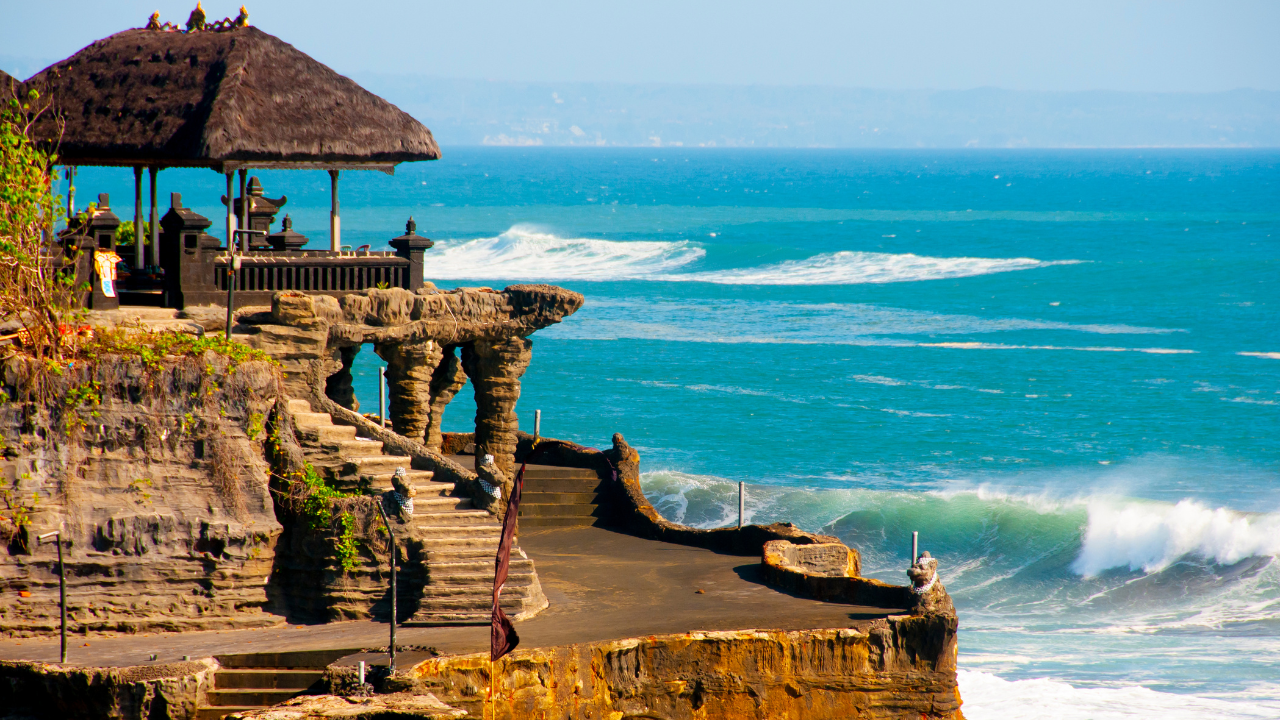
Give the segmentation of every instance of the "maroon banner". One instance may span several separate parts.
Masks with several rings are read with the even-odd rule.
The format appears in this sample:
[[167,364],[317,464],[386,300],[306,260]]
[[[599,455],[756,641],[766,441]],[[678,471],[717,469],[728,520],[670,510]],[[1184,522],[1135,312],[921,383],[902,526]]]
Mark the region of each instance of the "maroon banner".
[[508,576],[510,561],[510,555],[513,544],[522,493],[523,481],[526,466],[523,463],[515,478],[511,495],[504,518],[500,543],[495,561],[495,576],[493,590],[491,640],[491,661],[495,661],[514,650],[519,645],[519,637],[511,621],[502,610],[499,603],[500,594]]

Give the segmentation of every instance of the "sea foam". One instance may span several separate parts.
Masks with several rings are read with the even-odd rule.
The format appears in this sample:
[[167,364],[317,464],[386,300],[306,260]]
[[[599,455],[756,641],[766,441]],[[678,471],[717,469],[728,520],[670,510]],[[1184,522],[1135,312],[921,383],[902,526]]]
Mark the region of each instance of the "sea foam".
[[1045,261],[1029,258],[932,257],[904,254],[843,251],[755,267],[684,273],[688,266],[706,257],[706,250],[688,241],[617,241],[589,238],[564,238],[528,225],[515,225],[497,237],[441,242],[433,256],[428,279],[641,280],[766,285],[839,285],[904,282],[966,277],[1081,262],[1073,260]]
[[1174,504],[1096,500],[1089,503],[1089,519],[1081,550],[1071,569],[1084,576],[1092,576],[1108,569],[1125,567],[1150,573],[1160,570],[1186,556],[1196,556],[1222,564],[1231,564],[1248,557],[1280,554],[1280,515],[1269,514],[1249,516],[1223,508],[1210,508],[1194,500],[1183,500]]
[[724,284],[787,285],[827,285],[872,284],[957,278],[1078,263],[1073,260],[1047,262],[1030,258],[1011,258],[931,257],[906,254],[842,251],[817,255],[803,260],[794,260],[752,268],[690,273],[663,279],[694,281]]
[[1117,687],[1079,688],[1064,682],[1042,678],[1011,681],[986,672],[962,669],[957,672],[965,716],[971,720],[1014,720],[1052,717],[1064,720],[1124,720],[1142,718],[1163,718],[1168,720],[1270,718],[1280,717],[1280,703],[1270,699],[1247,697],[1231,700],[1161,692],[1135,685]]

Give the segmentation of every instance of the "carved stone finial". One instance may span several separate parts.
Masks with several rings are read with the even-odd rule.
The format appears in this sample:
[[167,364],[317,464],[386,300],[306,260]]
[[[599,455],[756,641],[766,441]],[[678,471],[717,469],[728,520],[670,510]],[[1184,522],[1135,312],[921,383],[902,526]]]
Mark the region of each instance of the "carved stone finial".
[[262,185],[257,176],[254,176],[249,179],[247,187],[247,193],[252,196],[261,197],[264,191]]
[[415,234],[416,230],[416,224],[414,220],[411,216],[406,224],[406,235],[410,235]]
[[287,213],[282,222],[282,228],[284,231],[288,231],[292,229],[292,221],[290,216]]
[[191,13],[187,21],[186,28],[188,32],[203,30],[205,26],[206,16],[201,4],[200,0],[198,0],[196,8]]

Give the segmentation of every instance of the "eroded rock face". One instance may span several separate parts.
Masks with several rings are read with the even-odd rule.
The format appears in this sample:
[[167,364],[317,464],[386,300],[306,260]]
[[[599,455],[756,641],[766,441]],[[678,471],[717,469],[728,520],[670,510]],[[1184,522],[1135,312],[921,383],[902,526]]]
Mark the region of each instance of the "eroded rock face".
[[55,633],[59,624],[57,547],[36,542],[37,535],[57,529],[63,534],[71,631],[118,631],[195,630],[275,624],[279,619],[263,612],[275,543],[281,531],[268,489],[268,468],[262,456],[265,418],[279,391],[275,367],[256,361],[229,368],[226,359],[208,352],[203,358],[169,361],[152,368],[135,358],[105,357],[65,370],[51,400],[26,402],[22,389],[30,377],[25,361],[15,357],[3,366],[1,383],[12,401],[0,404],[0,435],[13,453],[2,462],[6,487],[27,502],[35,496],[29,523],[0,555],[0,633],[18,635]]
[[350,363],[360,345],[370,344],[388,364],[387,373],[390,415],[395,432],[438,450],[441,446],[440,425],[445,406],[470,379],[477,403],[475,452],[493,454],[498,468],[508,476],[514,471],[518,423],[514,408],[520,395],[520,379],[531,360],[532,344],[528,336],[539,329],[558,322],[579,309],[585,300],[580,294],[549,285],[512,285],[499,293],[483,287],[445,291],[432,290],[373,289],[336,299],[289,291],[276,294],[271,311],[243,317],[237,331],[246,334],[246,342],[281,360],[287,395],[312,401],[325,396],[347,409],[358,410],[351,386]]
[[[486,654],[433,658],[414,667],[410,673],[443,702],[468,711],[470,716],[503,719],[546,717],[571,718],[656,717],[678,720],[703,718],[890,718],[936,720],[961,718],[955,672],[957,623],[953,615],[890,617],[858,629],[700,632],[517,651],[492,666]],[[491,668],[496,668],[497,693],[485,709]]]

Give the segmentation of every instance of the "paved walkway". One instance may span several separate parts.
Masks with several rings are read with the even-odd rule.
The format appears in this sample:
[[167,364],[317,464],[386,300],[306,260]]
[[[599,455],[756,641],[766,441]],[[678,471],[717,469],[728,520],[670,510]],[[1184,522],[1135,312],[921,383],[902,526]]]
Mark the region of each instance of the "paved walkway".
[[[534,560],[550,606],[535,618],[516,624],[524,647],[539,647],[699,630],[853,628],[901,610],[865,607],[815,601],[781,593],[758,582],[759,558],[724,555],[707,550],[641,539],[598,527],[531,530],[520,535],[519,543]],[[345,650],[355,654],[362,649],[387,646],[388,625],[369,621],[353,621],[323,625],[295,626],[250,630],[150,634],[108,637],[69,635],[69,659],[72,664],[107,666],[145,665],[153,652],[161,662],[223,654],[320,650]],[[397,645],[431,647],[444,654],[487,651],[489,627],[397,628]],[[0,641],[0,659],[57,661],[58,638]],[[426,655],[421,652],[406,652],[397,664],[404,666]]]

